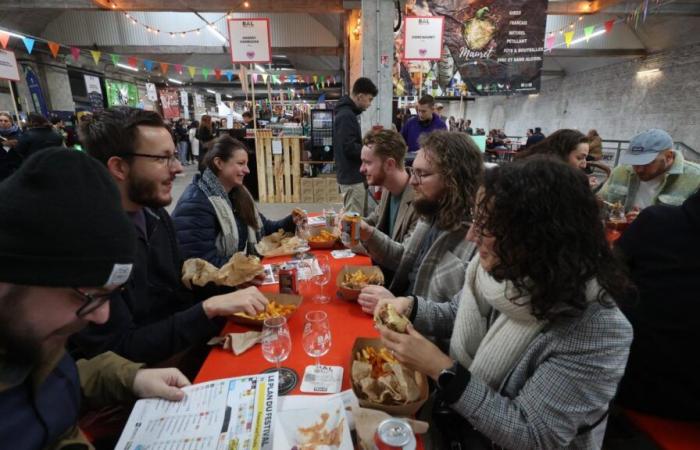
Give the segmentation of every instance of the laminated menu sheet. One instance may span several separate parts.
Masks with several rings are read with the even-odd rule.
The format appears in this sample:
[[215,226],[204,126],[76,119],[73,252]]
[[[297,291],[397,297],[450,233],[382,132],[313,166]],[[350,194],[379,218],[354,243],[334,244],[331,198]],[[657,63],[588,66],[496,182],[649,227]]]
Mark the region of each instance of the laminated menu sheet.
[[230,449],[249,450],[272,450],[273,442],[274,417],[277,410],[278,373],[272,373],[217,380],[185,387],[186,397],[178,403],[159,399],[144,399],[137,401],[116,447],[117,450],[226,450]]

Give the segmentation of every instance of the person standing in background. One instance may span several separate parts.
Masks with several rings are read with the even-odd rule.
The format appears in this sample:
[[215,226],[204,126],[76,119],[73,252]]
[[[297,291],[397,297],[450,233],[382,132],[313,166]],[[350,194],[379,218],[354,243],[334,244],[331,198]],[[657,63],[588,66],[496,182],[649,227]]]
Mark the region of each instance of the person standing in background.
[[189,136],[187,131],[184,125],[183,119],[178,119],[174,127],[174,132],[175,140],[178,151],[178,156],[180,161],[182,165],[190,165],[187,157],[187,151],[189,142]]
[[193,160],[192,162],[199,160],[199,153],[200,143],[196,136],[198,130],[199,124],[197,121],[193,121],[190,125],[188,131],[188,135],[190,143],[191,155]]
[[447,127],[445,123],[434,110],[434,98],[429,95],[425,95],[418,100],[417,110],[418,115],[410,119],[402,128],[401,133],[408,146],[408,154],[407,159],[412,160],[415,158],[415,154],[419,149],[419,137],[423,134],[429,133],[435,130],[446,130]]
[[370,79],[362,77],[357,79],[353,85],[351,94],[344,96],[339,100],[335,109],[335,114],[333,132],[333,141],[334,157],[336,165],[336,175],[340,190],[343,195],[344,210],[357,212],[364,217],[367,213],[368,194],[364,178],[360,171],[361,161],[362,137],[359,117],[371,104],[378,91],[375,85]]
[[205,168],[203,164],[203,160],[206,153],[213,144],[214,134],[212,127],[212,119],[210,115],[203,115],[195,136],[198,141],[199,141],[200,145],[198,161],[199,165],[199,171],[203,172]]

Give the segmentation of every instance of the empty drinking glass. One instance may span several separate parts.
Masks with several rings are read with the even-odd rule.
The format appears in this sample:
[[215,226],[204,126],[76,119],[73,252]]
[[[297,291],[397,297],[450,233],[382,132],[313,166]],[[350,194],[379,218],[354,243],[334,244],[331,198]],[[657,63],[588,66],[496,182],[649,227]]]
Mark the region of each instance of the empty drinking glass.
[[276,364],[276,369],[268,370],[267,372],[274,370],[278,371],[279,381],[279,389],[281,393],[287,392],[292,389],[296,384],[297,376],[295,372],[288,368],[281,367],[280,363],[288,358],[291,351],[291,336],[284,316],[280,316],[269,318],[264,320],[262,334],[262,354],[266,360]]
[[313,282],[321,288],[321,292],[313,298],[315,302],[320,303],[328,303],[331,298],[325,295],[325,286],[330,282],[331,274],[330,264],[327,256],[323,255],[319,255],[317,258],[318,268],[320,272],[313,277]]
[[327,313],[323,311],[311,311],[305,315],[305,324],[303,334],[303,346],[306,353],[310,356],[316,359],[316,370],[318,371],[320,367],[320,357],[328,353],[331,346],[331,332],[329,323]]

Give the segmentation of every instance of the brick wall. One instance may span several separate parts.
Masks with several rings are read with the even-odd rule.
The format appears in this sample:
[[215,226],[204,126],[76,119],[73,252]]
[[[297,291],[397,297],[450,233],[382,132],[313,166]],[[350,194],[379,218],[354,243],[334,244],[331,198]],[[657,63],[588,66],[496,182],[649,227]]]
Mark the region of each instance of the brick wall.
[[[541,126],[546,134],[560,128],[577,128],[584,132],[594,127],[604,139],[627,140],[637,133],[650,128],[662,128],[667,130],[676,141],[681,141],[695,149],[700,149],[700,51],[700,43],[650,55],[645,61],[637,59],[596,69],[570,74],[562,78],[543,81],[541,92],[538,96],[482,97],[470,104],[466,116],[471,119],[473,128],[504,128],[508,135],[522,136],[528,128]],[[661,72],[638,76],[638,70],[660,68]]]

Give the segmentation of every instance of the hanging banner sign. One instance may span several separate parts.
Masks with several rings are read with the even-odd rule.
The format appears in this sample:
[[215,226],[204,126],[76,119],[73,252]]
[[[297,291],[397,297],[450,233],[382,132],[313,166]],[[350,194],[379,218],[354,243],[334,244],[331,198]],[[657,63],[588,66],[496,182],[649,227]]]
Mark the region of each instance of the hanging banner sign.
[[267,63],[271,62],[271,43],[269,22],[269,18],[254,18],[250,19],[229,19],[228,23],[229,37],[231,44],[230,48],[231,52],[231,59],[233,63]]
[[158,96],[157,92],[156,85],[152,83],[145,83],[146,91],[146,95],[147,99],[153,102],[155,102],[158,100]]
[[181,92],[180,90],[180,101],[182,105],[183,109],[183,117],[188,120],[190,119],[189,108],[189,101],[188,94],[186,91],[182,90]]
[[5,79],[15,81],[19,81],[20,79],[17,63],[14,52],[6,50],[0,50],[0,79]]
[[108,107],[117,106],[128,106],[137,107],[139,104],[139,99],[137,86],[131,83],[108,80],[105,82],[107,93]]
[[439,60],[442,58],[443,40],[444,17],[439,16],[437,17],[405,17],[404,30],[404,47],[403,60],[413,60],[422,61]]
[[180,112],[179,97],[178,91],[171,89],[162,89],[158,92],[160,93],[161,104],[164,118],[169,119],[180,118]]
[[37,76],[30,66],[23,66],[25,78],[31,97],[34,109],[46,117],[48,117],[49,113],[41,85]]
[[86,90],[89,99],[92,112],[101,112],[104,108],[104,98],[100,82],[100,78],[90,75],[84,75]]
[[215,102],[217,106],[222,103],[221,93],[216,93],[215,96]]

